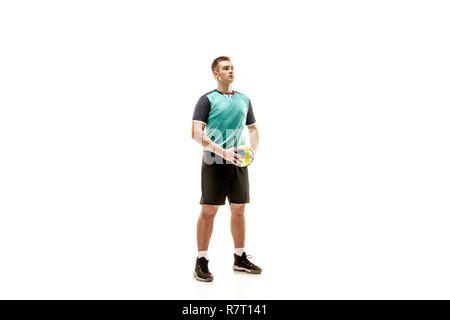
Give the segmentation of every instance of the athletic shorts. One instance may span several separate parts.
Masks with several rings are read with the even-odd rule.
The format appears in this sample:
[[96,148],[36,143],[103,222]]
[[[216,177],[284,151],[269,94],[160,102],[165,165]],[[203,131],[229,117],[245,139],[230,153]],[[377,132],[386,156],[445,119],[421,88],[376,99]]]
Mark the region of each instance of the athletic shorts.
[[224,205],[227,197],[229,203],[241,204],[250,202],[249,190],[248,167],[239,167],[233,164],[229,163],[222,159],[217,163],[210,161],[208,157],[214,157],[214,153],[204,152],[201,171],[201,186],[202,194],[200,204],[217,205]]

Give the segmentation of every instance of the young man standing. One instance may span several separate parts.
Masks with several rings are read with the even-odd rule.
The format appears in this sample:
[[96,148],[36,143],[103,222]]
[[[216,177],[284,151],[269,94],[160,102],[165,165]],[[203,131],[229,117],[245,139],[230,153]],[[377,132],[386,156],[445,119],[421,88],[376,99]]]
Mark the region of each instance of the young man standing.
[[211,67],[214,76],[217,82],[217,88],[201,96],[195,107],[192,126],[192,138],[198,142],[204,147],[201,176],[201,182],[202,196],[200,202],[202,207],[197,226],[197,236],[198,254],[194,274],[195,279],[202,281],[212,281],[213,277],[208,268],[208,259],[207,252],[213,229],[214,219],[220,205],[224,205],[227,197],[230,206],[231,216],[231,231],[235,248],[233,270],[251,273],[261,273],[262,269],[250,262],[244,250],[245,238],[245,204],[250,201],[249,194],[248,167],[238,167],[237,147],[245,143],[244,130],[247,125],[250,139],[250,150],[253,154],[253,160],[258,147],[258,131],[251,103],[248,97],[231,89],[234,78],[234,68],[229,57],[221,56],[214,60]]

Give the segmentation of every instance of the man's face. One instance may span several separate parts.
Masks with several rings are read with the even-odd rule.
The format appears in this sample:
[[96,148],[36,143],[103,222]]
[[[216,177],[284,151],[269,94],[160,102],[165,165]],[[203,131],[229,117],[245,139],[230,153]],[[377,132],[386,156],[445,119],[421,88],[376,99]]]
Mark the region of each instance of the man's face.
[[230,84],[233,82],[234,78],[234,68],[230,61],[221,61],[218,66],[218,70],[214,72],[214,75],[217,80],[225,84]]

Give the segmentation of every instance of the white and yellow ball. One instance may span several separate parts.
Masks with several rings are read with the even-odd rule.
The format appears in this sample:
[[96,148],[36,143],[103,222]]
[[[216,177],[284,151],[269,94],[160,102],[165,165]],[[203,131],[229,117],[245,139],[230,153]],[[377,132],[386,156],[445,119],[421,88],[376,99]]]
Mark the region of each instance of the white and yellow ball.
[[249,148],[246,146],[242,145],[237,147],[238,161],[238,163],[237,161],[239,167],[244,167],[248,165],[252,161],[253,157],[253,151]]

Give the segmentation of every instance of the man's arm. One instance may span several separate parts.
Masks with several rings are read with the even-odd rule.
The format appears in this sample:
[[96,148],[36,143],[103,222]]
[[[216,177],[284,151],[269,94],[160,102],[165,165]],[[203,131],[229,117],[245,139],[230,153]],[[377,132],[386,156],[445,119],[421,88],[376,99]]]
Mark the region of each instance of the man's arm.
[[193,139],[199,143],[208,150],[217,154],[221,156],[223,156],[224,152],[225,149],[224,149],[215,143],[205,134],[204,130],[206,125],[202,122],[197,121],[193,121],[192,124],[192,139]]
[[259,145],[259,136],[258,129],[256,123],[255,123],[248,126],[250,142],[250,146],[254,151],[254,153],[256,153]]
[[192,138],[199,143],[208,150],[220,156],[226,160],[230,161],[236,164],[237,156],[237,151],[233,148],[225,149],[215,143],[208,137],[204,131],[206,125],[202,122],[196,121],[192,121]]

